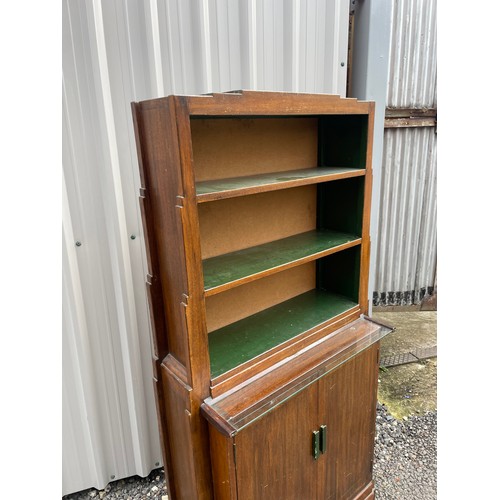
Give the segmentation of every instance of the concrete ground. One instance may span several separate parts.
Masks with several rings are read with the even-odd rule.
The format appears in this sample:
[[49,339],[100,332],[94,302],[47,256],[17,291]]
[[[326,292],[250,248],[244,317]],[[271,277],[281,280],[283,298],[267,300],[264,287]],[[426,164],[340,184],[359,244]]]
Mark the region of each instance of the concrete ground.
[[423,414],[427,411],[435,411],[437,407],[437,357],[430,358],[423,361],[414,362],[397,366],[383,367],[384,358],[413,352],[419,348],[430,348],[437,345],[437,311],[421,311],[387,312],[378,310],[373,312],[373,318],[383,323],[396,327],[396,331],[386,336],[381,343],[381,368],[379,372],[379,391],[378,398],[379,402],[384,404],[392,415],[399,419],[413,415]]

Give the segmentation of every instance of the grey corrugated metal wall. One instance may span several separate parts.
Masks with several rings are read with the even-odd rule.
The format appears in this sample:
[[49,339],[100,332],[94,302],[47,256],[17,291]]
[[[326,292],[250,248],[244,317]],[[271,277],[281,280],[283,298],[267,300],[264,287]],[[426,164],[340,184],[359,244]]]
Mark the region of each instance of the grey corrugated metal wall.
[[[388,128],[385,132],[380,199],[377,259],[374,288],[374,305],[402,305],[419,304],[425,296],[433,292],[435,286],[437,253],[436,238],[436,129],[432,127],[417,127],[413,128]],[[437,108],[436,91],[436,0],[393,0],[391,41],[387,95],[387,108]]]
[[94,486],[101,489],[111,480],[138,474],[143,476],[162,463],[153,397],[148,317],[144,281],[146,267],[138,201],[139,178],[129,102],[176,93],[201,93],[239,89],[281,90],[345,94],[346,82],[349,0],[190,0],[112,0],[74,1],[63,1],[63,404],[63,495]]

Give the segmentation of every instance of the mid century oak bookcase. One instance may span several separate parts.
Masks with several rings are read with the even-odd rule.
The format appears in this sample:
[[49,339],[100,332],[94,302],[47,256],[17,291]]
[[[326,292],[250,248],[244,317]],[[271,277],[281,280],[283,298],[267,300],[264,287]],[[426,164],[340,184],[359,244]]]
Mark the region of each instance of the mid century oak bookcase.
[[140,194],[149,270],[147,279],[154,348],[154,377],[169,499],[301,500],[374,498],[372,471],[380,338],[391,330],[367,318],[367,287],[370,245],[369,228],[372,175],[371,166],[374,103],[323,95],[243,91],[202,96],[172,96],[132,104],[142,184]]

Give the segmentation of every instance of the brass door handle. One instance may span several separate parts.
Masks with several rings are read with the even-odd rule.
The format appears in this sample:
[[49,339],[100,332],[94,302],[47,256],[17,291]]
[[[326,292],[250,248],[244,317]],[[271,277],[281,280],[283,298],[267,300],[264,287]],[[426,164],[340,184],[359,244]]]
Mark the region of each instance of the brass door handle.
[[312,452],[314,460],[317,460],[319,456],[320,452],[320,432],[318,431],[313,431],[312,442]]
[[320,453],[322,454],[326,452],[327,427],[326,425],[321,425],[320,430],[312,432],[312,451],[313,457],[316,461],[319,457]]
[[326,450],[327,428],[327,426],[325,425],[321,425],[320,428],[320,452],[325,454]]

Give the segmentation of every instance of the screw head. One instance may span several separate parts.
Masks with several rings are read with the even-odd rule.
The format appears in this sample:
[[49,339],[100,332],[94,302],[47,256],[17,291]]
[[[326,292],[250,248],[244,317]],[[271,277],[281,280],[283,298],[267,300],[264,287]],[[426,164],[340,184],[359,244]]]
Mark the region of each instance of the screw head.
[[343,62],[340,63],[343,68],[345,64],[344,62]]
[[83,244],[79,241],[76,241],[75,245],[78,247],[79,247]]
[[111,475],[110,477],[112,480],[115,479],[115,475]]
[[133,234],[129,237],[133,240],[137,239],[136,238],[136,235]]
[[160,464],[161,463],[157,462],[156,461],[155,466],[159,466]]

